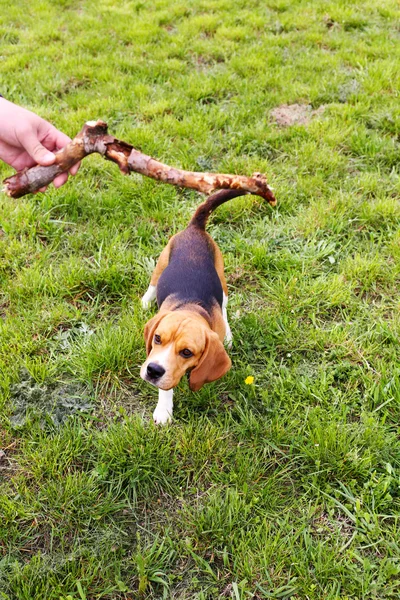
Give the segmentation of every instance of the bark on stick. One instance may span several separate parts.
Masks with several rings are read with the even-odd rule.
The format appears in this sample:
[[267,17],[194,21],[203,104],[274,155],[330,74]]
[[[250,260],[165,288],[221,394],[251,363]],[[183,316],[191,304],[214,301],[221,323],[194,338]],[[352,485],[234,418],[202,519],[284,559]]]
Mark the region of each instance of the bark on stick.
[[75,164],[89,154],[98,153],[108,160],[115,162],[119,167],[122,173],[127,174],[133,171],[160,181],[179,186],[194,189],[207,194],[219,189],[239,189],[260,196],[265,199],[272,205],[276,205],[276,200],[272,191],[267,183],[265,175],[256,172],[252,177],[233,175],[186,171],[174,168],[160,162],[138,151],[131,145],[108,134],[107,123],[100,121],[88,121],[83,127],[81,131],[68,145],[56,154],[56,162],[49,166],[36,166],[19,172],[4,180],[4,191],[9,197],[18,198],[37,191],[52,182],[57,175],[68,170]]

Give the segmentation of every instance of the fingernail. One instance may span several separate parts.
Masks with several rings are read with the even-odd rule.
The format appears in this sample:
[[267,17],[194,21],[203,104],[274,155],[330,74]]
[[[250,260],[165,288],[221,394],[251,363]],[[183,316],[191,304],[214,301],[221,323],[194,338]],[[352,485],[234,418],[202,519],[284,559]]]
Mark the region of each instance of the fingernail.
[[53,153],[49,152],[48,152],[42,156],[42,161],[48,162],[50,163],[54,162],[55,156]]

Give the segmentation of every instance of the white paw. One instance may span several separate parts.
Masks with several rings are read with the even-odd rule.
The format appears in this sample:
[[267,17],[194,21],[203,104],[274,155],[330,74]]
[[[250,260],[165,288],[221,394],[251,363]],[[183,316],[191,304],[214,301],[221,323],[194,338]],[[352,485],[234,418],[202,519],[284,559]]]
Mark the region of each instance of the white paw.
[[157,406],[153,413],[153,419],[156,425],[163,425],[172,421],[172,410],[170,411],[164,408],[159,408]]
[[231,330],[228,324],[227,324],[225,337],[224,340],[225,345],[230,349],[232,346],[233,338]]
[[152,300],[147,298],[146,297],[147,294],[146,294],[142,297],[141,301],[143,310],[144,309],[149,309],[152,303]]
[[156,285],[152,285],[150,284],[144,296],[142,296],[142,305],[144,309],[149,308],[150,308],[152,302],[156,299],[157,293],[157,287]]

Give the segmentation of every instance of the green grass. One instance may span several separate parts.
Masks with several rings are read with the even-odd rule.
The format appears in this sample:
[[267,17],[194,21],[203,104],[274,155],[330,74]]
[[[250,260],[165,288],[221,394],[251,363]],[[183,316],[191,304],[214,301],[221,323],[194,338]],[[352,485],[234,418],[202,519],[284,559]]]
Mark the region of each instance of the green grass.
[[[399,9],[396,1],[205,0],[167,1],[17,0],[0,13],[0,92],[9,99],[35,111],[73,137],[86,120],[101,118],[108,122],[110,132],[163,161],[182,168],[246,174],[265,171],[279,201],[274,210],[254,197],[241,198],[219,208],[208,228],[224,253],[230,296],[228,312],[233,333],[232,369],[223,379],[193,395],[183,380],[177,390],[173,425],[158,430],[150,421],[158,393],[139,378],[139,366],[144,361],[143,325],[148,318],[139,305],[155,261],[170,236],[185,226],[201,196],[135,176],[124,178],[114,165],[94,156],[85,160],[78,175],[61,189],[15,201],[0,195],[0,572],[0,598],[5,600],[180,599],[388,599],[400,595],[400,443],[398,433],[400,414],[400,280]],[[273,108],[296,103],[322,109],[306,125],[278,126],[270,116]],[[1,179],[13,171],[0,164]],[[248,375],[255,376],[254,385],[244,384]]]

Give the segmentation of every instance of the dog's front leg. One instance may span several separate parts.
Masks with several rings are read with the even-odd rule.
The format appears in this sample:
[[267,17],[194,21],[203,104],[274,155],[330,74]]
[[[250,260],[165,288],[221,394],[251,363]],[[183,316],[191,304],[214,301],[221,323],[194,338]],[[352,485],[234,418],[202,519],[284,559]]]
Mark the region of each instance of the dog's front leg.
[[156,424],[165,424],[171,421],[172,417],[173,409],[173,388],[169,390],[163,390],[159,389],[159,397],[157,405],[153,413],[153,419]]

